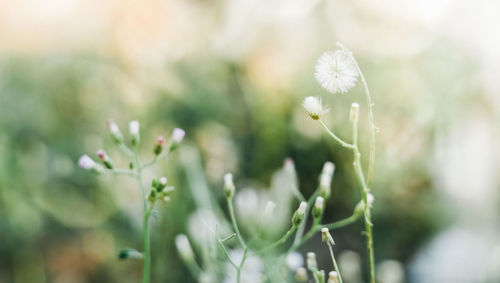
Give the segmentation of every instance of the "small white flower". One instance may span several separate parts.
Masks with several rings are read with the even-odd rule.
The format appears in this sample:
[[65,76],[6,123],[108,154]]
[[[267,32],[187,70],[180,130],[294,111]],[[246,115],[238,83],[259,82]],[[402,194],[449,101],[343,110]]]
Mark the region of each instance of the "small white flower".
[[85,154],[80,157],[78,162],[78,166],[86,170],[89,170],[95,167],[96,164],[95,164],[94,160],[87,155]]
[[329,274],[328,283],[336,283],[340,282],[338,280],[338,273],[336,271],[333,271],[329,272]]
[[329,109],[323,108],[323,107],[321,98],[310,96],[309,96],[304,99],[302,105],[308,113],[308,114],[312,119],[316,120],[320,119],[322,115],[329,111],[327,110]]
[[134,120],[129,123],[129,131],[131,135],[137,135],[139,134],[139,130],[140,126],[139,122],[135,120]]
[[314,252],[309,252],[306,254],[307,260],[307,267],[310,269],[316,269],[317,267],[317,265],[316,256]]
[[159,183],[164,186],[167,184],[167,178],[163,176],[164,177],[162,177],[159,179]]
[[345,93],[354,86],[357,81],[357,78],[359,74],[357,69],[352,59],[342,51],[338,50],[333,52],[326,52],[319,58],[315,68],[315,77],[321,86],[329,92],[332,93]]
[[194,258],[194,254],[188,239],[186,235],[182,234],[180,234],[176,236],[175,241],[176,247],[179,253],[184,260],[189,262],[193,260]]
[[172,141],[178,143],[180,143],[183,139],[185,135],[185,131],[179,128],[175,128],[173,131],[172,136]]

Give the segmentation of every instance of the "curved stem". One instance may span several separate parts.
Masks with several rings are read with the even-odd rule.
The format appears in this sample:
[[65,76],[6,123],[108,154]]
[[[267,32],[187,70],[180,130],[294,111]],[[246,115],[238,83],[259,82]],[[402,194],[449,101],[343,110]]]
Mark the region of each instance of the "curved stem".
[[303,238],[301,242],[297,245],[297,248],[301,246],[307,242],[316,232],[320,231],[320,229],[324,227],[329,229],[330,230],[336,229],[342,227],[349,225],[355,222],[359,219],[360,215],[361,214],[354,214],[342,220],[341,220],[327,224],[322,225],[318,223],[317,224],[313,224],[313,226]]
[[349,56],[353,62],[355,66],[363,84],[366,96],[368,108],[368,115],[370,126],[370,144],[369,161],[367,181],[368,185],[370,183],[373,177],[374,162],[375,156],[375,135],[376,127],[374,122],[373,107],[374,105],[372,101],[370,92],[365,78],[358,64],[351,51],[344,46],[340,43],[336,43],[348,57]]
[[292,226],[281,238],[270,245],[256,252],[256,254],[260,254],[270,250],[281,244],[285,243],[287,239],[291,238],[290,237],[297,228],[298,227]]
[[243,248],[247,249],[246,248],[246,246],[245,242],[242,237],[238,227],[234,211],[233,202],[232,204],[232,199],[228,198],[227,199],[229,211],[230,216],[233,227],[236,233],[238,239]]
[[355,148],[354,147],[354,146],[344,141],[335,135],[324,123],[320,118],[318,121],[321,125],[332,138],[333,138],[344,147],[351,149]]

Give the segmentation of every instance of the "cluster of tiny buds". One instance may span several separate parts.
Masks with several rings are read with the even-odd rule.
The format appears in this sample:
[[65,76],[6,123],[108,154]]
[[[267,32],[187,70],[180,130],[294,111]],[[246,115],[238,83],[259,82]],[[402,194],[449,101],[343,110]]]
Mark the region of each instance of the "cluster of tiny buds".
[[292,218],[292,222],[294,226],[294,227],[298,227],[302,222],[304,218],[307,206],[307,203],[304,201],[302,201],[299,205],[298,209],[295,212]]
[[335,243],[329,231],[328,228],[323,228],[321,229],[322,237],[322,241],[330,245],[336,244]]
[[161,200],[166,201],[170,200],[170,194],[172,190],[173,192],[173,187],[167,187],[167,179],[166,177],[162,177],[158,179],[154,178],[152,182],[152,189],[149,194],[148,196],[148,200],[152,202],[153,202],[158,199]]

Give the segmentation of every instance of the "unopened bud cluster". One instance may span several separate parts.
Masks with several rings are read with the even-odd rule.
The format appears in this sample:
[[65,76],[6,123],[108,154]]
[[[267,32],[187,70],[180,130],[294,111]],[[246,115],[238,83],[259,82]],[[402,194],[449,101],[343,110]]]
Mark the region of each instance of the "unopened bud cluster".
[[167,187],[167,179],[166,177],[162,177],[158,179],[154,178],[152,182],[152,188],[148,196],[148,200],[152,202],[159,200],[166,201],[170,200],[170,196],[171,192],[175,189],[172,187]]

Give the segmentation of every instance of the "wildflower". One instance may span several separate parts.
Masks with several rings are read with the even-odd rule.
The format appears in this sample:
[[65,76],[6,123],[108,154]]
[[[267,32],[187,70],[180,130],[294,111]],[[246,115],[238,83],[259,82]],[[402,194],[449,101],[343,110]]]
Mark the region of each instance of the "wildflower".
[[162,136],[159,136],[157,139],[156,144],[154,148],[154,154],[158,156],[159,155],[160,155],[163,149],[163,145],[165,140],[164,139]]
[[332,271],[328,273],[330,274],[329,275],[327,283],[336,283],[340,282],[338,280],[338,273],[336,271]]
[[169,149],[170,152],[176,149],[178,145],[183,139],[185,135],[185,131],[179,128],[175,128],[172,133],[172,137],[171,142]]
[[353,103],[351,104],[350,115],[350,121],[357,121],[359,118],[359,104],[357,103]]
[[235,186],[233,182],[233,177],[231,173],[227,173],[224,177],[224,191],[227,198],[232,198],[234,195],[235,190]]
[[329,232],[328,228],[323,228],[321,229],[322,237],[322,241],[326,243],[331,245],[335,243],[333,239],[333,238]]
[[180,234],[176,236],[175,241],[176,247],[182,259],[186,262],[192,262],[194,259],[194,254],[188,239],[186,235],[182,234]]
[[296,227],[300,225],[304,217],[307,205],[307,203],[303,201],[302,201],[299,206],[299,207],[294,214],[292,218],[292,222],[295,227]]
[[331,93],[345,93],[354,86],[357,81],[357,78],[359,74],[356,66],[351,57],[342,51],[338,50],[333,52],[326,52],[319,58],[315,68],[315,78],[324,89]]
[[319,120],[323,114],[325,114],[329,110],[323,107],[321,98],[310,96],[309,96],[304,99],[302,105],[308,113],[309,116],[314,120]]
[[114,167],[114,165],[111,159],[110,158],[103,149],[102,149],[98,151],[97,154],[99,158],[102,161],[106,168],[111,169],[115,168]]
[[324,209],[324,198],[320,196],[318,196],[315,201],[314,208],[313,206],[312,213],[314,219],[319,219],[322,217]]
[[131,136],[132,141],[132,145],[137,145],[140,141],[140,125],[138,121],[134,120],[129,123],[129,132]]
[[121,144],[123,141],[123,136],[119,128],[116,123],[112,120],[108,120],[108,124],[110,133],[113,139],[116,144]]
[[86,170],[91,170],[95,172],[96,173],[101,173],[105,170],[104,169],[101,165],[95,163],[95,161],[87,155],[85,154],[80,157],[78,162],[78,166]]
[[331,192],[331,185],[333,174],[335,169],[335,165],[331,162],[326,162],[323,167],[322,172],[320,176],[320,184],[319,186],[320,188],[319,195],[326,199],[330,196]]

